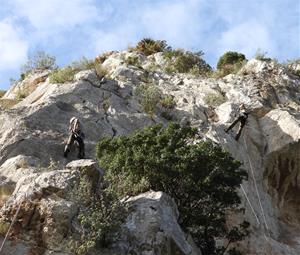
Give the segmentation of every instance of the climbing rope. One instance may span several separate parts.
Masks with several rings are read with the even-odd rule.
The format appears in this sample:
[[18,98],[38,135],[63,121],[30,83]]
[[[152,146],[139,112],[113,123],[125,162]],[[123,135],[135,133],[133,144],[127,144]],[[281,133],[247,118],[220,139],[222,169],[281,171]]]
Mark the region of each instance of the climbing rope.
[[[258,189],[255,177],[253,168],[252,163],[248,154],[248,153],[247,154],[246,152],[249,163],[250,167],[253,180],[256,192],[260,207],[262,213],[265,226],[268,231],[269,229],[269,227],[268,227],[264,211],[262,204],[260,195]],[[248,152],[248,149],[245,138],[243,137],[244,142],[246,150]]]
[[[259,226],[260,224],[260,222],[258,217],[250,200],[242,184],[240,184],[241,189],[248,203],[255,218],[258,224]],[[219,142],[221,142],[221,137],[218,132],[217,128],[216,127],[215,131],[217,135]]]
[[16,221],[18,214],[20,210],[22,204],[25,199],[25,195],[20,202],[15,214],[12,221],[10,225],[3,241],[0,248],[0,255],[2,251],[6,241],[11,230],[11,229]]
[[258,225],[260,225],[260,222],[257,215],[256,214],[254,209],[249,199],[247,194],[246,193],[244,188],[242,184],[240,184],[240,186],[244,194],[249,205],[251,209],[253,214],[255,217],[257,221]]
[[[10,225],[3,241],[0,247],[0,255],[4,247],[6,241],[12,228],[15,223],[22,204],[28,196],[27,192],[28,192],[29,187],[27,187],[27,189],[21,200],[14,216],[12,221]],[[29,202],[34,203],[36,203],[33,201],[29,198],[27,198]],[[36,183],[36,178],[33,183],[33,187],[35,187]],[[17,194],[21,186],[19,186],[19,188],[16,193]]]
[[[257,196],[259,201],[260,208],[262,213],[264,222],[267,232],[268,230],[268,235],[267,237],[265,230],[263,234],[267,244],[266,250],[267,249],[265,254],[271,254],[272,252],[272,247],[271,243],[269,239],[270,238],[270,234],[266,219],[264,211],[261,200],[255,178],[252,163],[249,156],[247,152],[248,150],[248,148],[244,136],[243,138],[246,150],[247,158],[249,162],[250,167],[253,180],[256,191]],[[249,205],[256,220],[258,224],[259,226],[260,224],[260,222],[258,217],[244,188],[242,184],[240,184],[241,189],[243,192]],[[219,134],[217,128],[215,129],[218,140],[221,142],[221,139]]]

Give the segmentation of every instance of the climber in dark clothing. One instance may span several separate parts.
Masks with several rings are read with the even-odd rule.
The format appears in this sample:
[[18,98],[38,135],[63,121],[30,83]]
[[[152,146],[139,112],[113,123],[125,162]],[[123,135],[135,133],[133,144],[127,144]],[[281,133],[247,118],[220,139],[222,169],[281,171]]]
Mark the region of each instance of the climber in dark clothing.
[[70,135],[67,143],[64,150],[64,157],[68,157],[67,156],[70,151],[70,147],[75,143],[77,146],[79,150],[77,157],[81,159],[84,158],[85,154],[84,149],[84,134],[81,129],[81,125],[79,121],[76,117],[72,117],[70,120],[70,124],[69,129]]
[[239,113],[238,117],[234,121],[225,131],[227,134],[239,121],[240,123],[239,129],[234,139],[238,141],[241,134],[242,130],[246,124],[249,113],[246,109],[245,105],[243,104],[241,104],[239,108]]

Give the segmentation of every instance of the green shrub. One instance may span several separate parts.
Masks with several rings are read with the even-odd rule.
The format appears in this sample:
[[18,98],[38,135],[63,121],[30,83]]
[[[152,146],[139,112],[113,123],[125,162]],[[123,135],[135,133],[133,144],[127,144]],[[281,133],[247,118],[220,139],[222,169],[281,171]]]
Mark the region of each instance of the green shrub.
[[104,112],[107,112],[111,104],[109,99],[108,98],[104,100],[103,99],[102,105],[102,109],[103,107]]
[[79,71],[86,70],[94,69],[95,67],[95,61],[93,60],[87,59],[87,58],[83,56],[80,60],[72,62],[70,66],[72,68],[75,70]]
[[9,109],[11,108],[19,102],[19,100],[15,99],[0,99],[0,110],[1,108],[4,109]]
[[169,73],[190,73],[196,75],[205,75],[210,72],[212,70],[210,66],[204,61],[202,57],[205,54],[202,52],[195,52],[185,51],[181,49],[176,49],[178,50],[165,51],[164,56],[167,61],[166,68],[165,66],[165,71]]
[[9,229],[11,223],[8,222],[1,218],[0,221],[0,236],[4,237],[7,233]]
[[21,72],[19,81],[22,81],[27,78],[30,73],[22,73]]
[[262,61],[271,61],[272,59],[268,57],[266,57],[267,53],[268,52],[264,52],[260,49],[258,49],[255,54],[255,59]]
[[137,56],[130,56],[126,58],[125,61],[126,64],[129,65],[135,66],[141,68],[141,66],[139,62],[139,60]]
[[145,67],[145,70],[149,72],[156,72],[159,68],[161,66],[154,64],[156,63],[152,62],[150,64]]
[[16,99],[19,101],[21,101],[28,96],[28,91],[27,93],[23,90],[19,89],[16,95]]
[[2,98],[6,92],[7,91],[1,90],[0,91],[0,98]]
[[161,99],[161,94],[162,94],[159,88],[152,84],[141,84],[136,88],[134,92],[144,112],[148,113],[152,118],[154,114]]
[[221,56],[217,64],[217,69],[222,69],[223,66],[228,64],[233,65],[235,64],[243,61],[246,60],[245,55],[241,53],[229,51],[227,52]]
[[300,58],[297,59],[289,60],[284,64],[284,67],[288,69],[288,71],[295,75],[299,76],[300,78],[300,69],[296,69],[298,68],[297,67],[299,68],[300,64]]
[[162,98],[160,100],[161,112],[161,116],[170,121],[171,119],[172,121],[172,115],[171,113],[174,108],[175,108],[176,104],[175,99],[174,101],[174,96],[170,95],[162,95]]
[[132,49],[134,50],[143,53],[147,56],[158,52],[162,52],[167,51],[171,49],[171,47],[167,45],[166,41],[162,40],[154,40],[150,38],[145,38],[138,42],[135,48]]
[[227,52],[221,56],[217,64],[218,76],[222,76],[220,77],[227,75],[231,73],[236,73],[243,65],[246,61],[245,55],[241,53],[229,51]]
[[21,70],[23,74],[25,74],[29,73],[34,70],[40,69],[41,70],[53,70],[57,68],[56,62],[56,58],[42,51],[37,51],[33,56],[29,57],[26,63],[22,66]]
[[62,83],[69,82],[73,81],[74,77],[74,75],[79,71],[70,67],[66,67],[64,68],[58,69],[53,71],[49,76],[49,79],[51,83]]
[[175,108],[176,104],[175,99],[174,101],[174,96],[170,95],[164,95],[160,101],[160,103],[162,107],[163,108],[167,110],[171,110]]
[[90,254],[89,252],[95,248],[107,247],[114,242],[116,233],[127,214],[126,206],[121,203],[113,190],[109,186],[105,188],[98,187],[96,191],[92,189],[91,180],[84,174],[80,179],[78,183],[75,184],[69,195],[71,200],[77,202],[81,205],[77,219],[81,227],[81,231],[79,240],[73,239],[71,242],[71,250],[77,254],[81,255],[86,254]]
[[80,60],[72,62],[69,66],[59,69],[55,70],[49,75],[51,84],[52,83],[62,83],[69,82],[73,81],[74,77],[75,74],[81,71],[85,70],[89,70],[93,69],[99,77],[102,77],[107,76],[108,72],[107,69],[104,68],[101,63],[82,57]]
[[151,189],[165,192],[175,199],[180,213],[179,221],[183,228],[190,233],[201,249],[203,255],[223,254],[228,247],[216,247],[215,239],[227,238],[229,244],[242,239],[247,233],[247,222],[240,226],[228,229],[225,218],[226,211],[238,208],[241,202],[236,190],[247,175],[245,171],[240,168],[240,163],[232,158],[229,153],[224,151],[218,146],[209,141],[199,141],[199,135],[197,130],[190,127],[181,128],[178,124],[171,123],[167,128],[157,125],[140,130],[129,136],[123,136],[112,138],[103,138],[97,145],[97,155],[100,166],[104,168],[107,180],[111,183],[114,190],[122,197]]
[[297,70],[293,72],[294,74],[300,77],[300,70]]
[[207,93],[209,94],[205,95],[204,99],[204,103],[208,105],[216,107],[226,102],[227,100],[227,98],[220,93]]
[[153,117],[156,112],[159,108],[162,112],[162,116],[166,118],[166,119],[170,119],[170,112],[176,105],[176,103],[173,96],[171,95],[163,95],[161,90],[156,86],[150,83],[151,84],[142,84],[135,89],[134,93],[137,98],[139,103],[142,107],[143,111],[150,115],[151,119]]

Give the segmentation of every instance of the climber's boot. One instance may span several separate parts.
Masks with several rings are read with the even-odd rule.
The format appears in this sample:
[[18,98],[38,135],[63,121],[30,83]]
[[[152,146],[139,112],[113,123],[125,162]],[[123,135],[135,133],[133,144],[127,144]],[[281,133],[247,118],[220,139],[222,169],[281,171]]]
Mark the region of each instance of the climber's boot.
[[65,148],[63,156],[66,158],[67,158],[68,154],[70,151],[68,148]]

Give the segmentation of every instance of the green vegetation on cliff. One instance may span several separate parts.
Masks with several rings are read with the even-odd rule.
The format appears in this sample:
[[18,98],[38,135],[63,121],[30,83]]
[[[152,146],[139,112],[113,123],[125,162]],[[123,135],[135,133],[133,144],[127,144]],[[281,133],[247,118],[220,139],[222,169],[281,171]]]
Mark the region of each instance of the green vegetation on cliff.
[[[157,125],[140,130],[129,136],[122,136],[114,138],[104,138],[97,144],[97,154],[100,166],[106,170],[106,177],[120,197],[135,195],[148,190],[163,191],[176,200],[180,214],[179,222],[186,231],[190,233],[205,255],[224,254],[226,248],[217,246],[216,239],[227,239],[228,244],[242,239],[247,233],[247,222],[228,230],[225,217],[228,210],[237,210],[241,202],[236,190],[244,179],[248,178],[246,172],[240,168],[241,164],[232,158],[229,153],[224,151],[218,146],[209,141],[200,140],[196,129],[189,127],[182,128],[177,124],[171,123],[167,128]],[[233,254],[240,254],[233,250]]]

